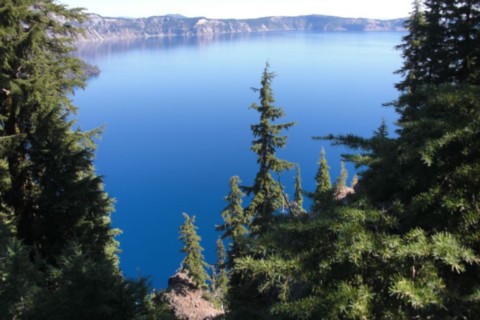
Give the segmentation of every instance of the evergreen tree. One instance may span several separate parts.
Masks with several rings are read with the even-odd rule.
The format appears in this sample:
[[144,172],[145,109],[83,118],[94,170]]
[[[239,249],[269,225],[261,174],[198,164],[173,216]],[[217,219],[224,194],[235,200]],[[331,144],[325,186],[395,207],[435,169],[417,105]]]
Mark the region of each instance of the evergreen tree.
[[424,52],[423,56],[425,60],[419,61],[425,65],[425,78],[419,78],[420,81],[416,85],[422,85],[426,84],[437,85],[447,81],[454,81],[453,71],[450,67],[451,58],[451,51],[453,48],[449,47],[448,37],[449,37],[446,23],[445,8],[445,3],[452,0],[425,0],[425,5],[426,9],[425,13],[427,38],[422,47]]
[[245,195],[240,189],[239,185],[241,181],[238,176],[235,176],[230,179],[230,193],[224,198],[228,203],[227,207],[221,213],[224,222],[221,226],[216,226],[216,230],[222,232],[221,239],[230,239],[230,247],[228,251],[228,259],[227,264],[230,268],[233,264],[234,259],[242,254],[241,245],[248,232],[247,226],[249,225],[250,221],[246,216],[242,204],[242,199]]
[[402,75],[404,78],[401,82],[396,85],[397,89],[404,91],[413,91],[420,79],[425,78],[424,61],[425,59],[423,49],[426,39],[426,23],[421,0],[414,0],[413,5],[413,10],[409,18],[405,23],[405,28],[409,31],[407,35],[403,37],[403,43],[396,48],[402,51],[402,55],[404,60],[402,68],[396,72]]
[[226,257],[227,259],[225,247],[221,238],[219,238],[216,243],[217,261],[215,268],[215,295],[218,300],[223,304],[225,300],[228,289],[228,277],[226,267]]
[[[12,209],[4,202],[0,200],[0,319],[24,319],[29,318],[34,314],[35,304],[35,297],[42,291],[39,286],[40,274],[30,259],[30,252],[29,248],[16,238],[16,227],[15,218]],[[8,164],[5,160],[9,151],[14,149],[16,137],[0,137],[0,197],[9,189],[10,183],[8,171]]]
[[294,187],[294,205],[293,210],[296,211],[294,215],[305,213],[305,209],[303,207],[303,194],[304,192],[302,188],[302,184],[300,167],[297,164],[296,169],[296,173]]
[[344,155],[345,159],[366,168],[361,174],[361,196],[348,206],[328,207],[310,221],[280,221],[254,241],[251,255],[237,260],[234,270],[249,280],[251,290],[254,285],[263,302],[256,315],[268,315],[277,319],[475,319],[479,313],[480,269],[479,189],[480,88],[471,81],[477,77],[473,61],[468,69],[457,52],[465,50],[461,57],[475,56],[479,46],[465,46],[465,35],[478,33],[478,25],[459,32],[455,16],[459,11],[463,27],[470,17],[475,17],[480,9],[478,1],[433,1],[426,1],[424,37],[418,47],[419,56],[412,65],[418,62],[418,70],[403,70],[417,72],[402,89],[402,95],[394,104],[399,115],[397,137],[389,138],[385,121],[370,139],[351,135],[327,136],[334,143],[360,150],[359,154]]
[[[472,79],[476,77],[475,63],[470,62],[468,68],[464,62],[476,54],[478,47],[465,45],[478,34],[478,28],[466,22],[479,13],[478,2],[426,1],[425,19],[426,28],[424,41],[420,46],[422,60],[414,61],[424,68],[423,77],[416,77],[393,105],[399,114],[397,138],[389,139],[382,128],[370,139],[347,136],[335,137],[334,142],[361,149],[366,153],[346,158],[356,162],[356,166],[367,165],[367,170],[362,173],[361,190],[367,201],[384,210],[388,219],[396,219],[395,228],[386,233],[398,235],[402,242],[392,259],[397,259],[406,254],[407,259],[394,270],[383,272],[383,277],[390,273],[390,293],[398,300],[394,302],[405,314],[405,318],[447,318],[454,319],[475,317],[479,310],[475,300],[479,291],[479,266],[478,253],[480,234],[477,222],[479,218],[477,201],[479,181],[478,168],[478,138],[480,134],[477,124],[480,118],[478,111],[479,89]],[[407,72],[417,72],[411,67],[406,67]],[[466,29],[460,32],[459,25]]]
[[332,135],[328,135],[324,137],[315,137],[315,139],[324,139],[332,141],[332,145],[342,145],[361,152],[356,154],[342,154],[343,158],[350,162],[353,162],[356,168],[363,168],[367,167],[369,169],[360,172],[362,187],[359,191],[363,194],[368,194],[369,198],[374,198],[381,202],[388,200],[393,202],[392,196],[397,190],[401,188],[400,181],[401,175],[400,168],[392,164],[396,163],[398,159],[397,153],[397,141],[389,137],[388,128],[384,119],[383,119],[378,129],[374,131],[372,138],[365,138],[349,134],[336,136]]
[[[1,263],[0,296],[10,295],[8,299],[2,299],[1,314],[13,318],[75,319],[88,311],[89,318],[132,319],[136,309],[126,310],[138,303],[128,292],[127,283],[117,267],[117,243],[113,237],[119,232],[111,228],[110,217],[113,202],[103,189],[102,178],[95,173],[93,163],[95,148],[94,139],[99,131],[85,132],[74,128],[74,116],[77,110],[69,98],[75,89],[84,86],[84,76],[81,71],[82,61],[73,56],[75,36],[80,32],[78,25],[86,16],[78,9],[68,9],[52,0],[5,0],[0,5],[0,97],[0,224],[8,220],[9,238],[1,243]],[[65,261],[77,256],[75,267],[90,276],[85,277],[70,271]],[[100,300],[78,290],[94,289],[103,296]],[[68,248],[74,244],[77,255],[70,256]],[[102,281],[93,281],[95,272],[101,273]],[[18,288],[5,293],[2,288]]]
[[280,124],[272,123],[285,115],[282,109],[274,106],[275,102],[271,85],[274,78],[275,74],[269,70],[269,64],[267,63],[263,72],[261,82],[261,89],[253,89],[259,92],[260,105],[252,104],[251,108],[259,112],[260,116],[260,123],[250,126],[255,139],[252,144],[251,150],[257,154],[257,162],[260,167],[252,187],[246,188],[247,194],[253,193],[253,197],[246,211],[248,216],[252,218],[252,233],[257,234],[262,232],[269,228],[272,221],[275,211],[282,207],[285,200],[283,194],[282,187],[279,182],[273,179],[272,173],[278,174],[293,167],[292,163],[277,158],[275,154],[276,150],[284,148],[288,137],[280,135],[283,130],[287,130],[295,124],[293,122]]
[[358,176],[359,175],[355,174],[352,179],[351,184],[351,188],[353,188],[353,189],[357,186],[359,181]]
[[322,146],[319,163],[319,167],[315,177],[316,185],[315,191],[312,195],[313,200],[312,207],[312,212],[317,213],[329,203],[330,203],[333,197],[332,191],[331,180],[329,172],[329,167],[327,162],[325,149]]
[[479,85],[480,66],[479,61],[480,50],[477,44],[480,37],[480,31],[478,27],[480,20],[480,14],[478,8],[478,1],[462,0],[425,0],[423,9],[421,1],[415,0],[412,14],[405,24],[410,33],[404,37],[403,42],[398,48],[403,51],[404,65],[398,72],[406,77],[396,87],[402,91],[413,92],[419,87],[425,85],[439,85],[443,83],[458,83]]
[[248,233],[247,227],[249,222],[244,213],[243,206],[242,207],[243,200],[242,200],[245,195],[241,190],[239,186],[241,182],[239,176],[234,176],[229,180],[230,188],[230,193],[224,198],[228,203],[227,207],[222,211],[221,215],[224,221],[224,225],[216,226],[216,230],[224,232],[221,236],[222,239],[230,238],[234,242],[243,237]]
[[31,317],[35,314],[36,300],[37,295],[42,291],[39,285],[40,275],[30,260],[28,247],[24,246],[21,242],[13,237],[9,237],[4,234],[5,226],[1,220],[0,227],[2,231],[0,242],[0,319],[27,319]]
[[201,238],[197,235],[197,228],[195,225],[195,216],[190,217],[187,213],[183,213],[185,220],[180,229],[180,235],[179,239],[183,242],[183,247],[180,251],[186,255],[181,264],[181,270],[189,275],[195,285],[199,288],[206,288],[207,286],[206,282],[208,278],[205,268],[206,264],[202,253],[203,249],[200,245]]
[[103,190],[101,178],[93,172],[94,145],[92,140],[96,132],[84,132],[72,129],[73,123],[67,119],[75,109],[68,97],[76,87],[83,85],[83,77],[80,70],[81,61],[71,56],[73,49],[73,36],[80,31],[72,23],[83,20],[83,16],[76,10],[70,10],[51,1],[22,0],[13,2],[8,0],[3,7],[0,30],[3,41],[0,57],[1,68],[0,85],[4,99],[0,99],[0,137],[17,137],[16,145],[5,157],[11,182],[1,201],[13,209],[17,225],[17,236],[25,244],[37,250],[48,263],[55,264],[67,241],[76,237],[85,250],[97,255],[109,251],[114,254],[115,250],[106,248],[114,245],[109,219],[112,202]]
[[39,299],[35,313],[35,319],[44,320],[59,320],[64,319],[81,320],[86,318],[97,319],[120,319],[124,320],[135,319],[153,319],[153,313],[146,278],[138,281],[125,281],[121,275],[116,272],[115,267],[108,260],[100,261],[83,253],[81,247],[75,244],[71,244],[65,250],[57,266],[48,268],[46,281],[56,288],[54,290],[46,290]]
[[479,8],[480,4],[478,0],[459,0],[455,1],[450,1],[446,4],[448,12],[448,30],[454,30],[454,36],[449,38],[451,42],[450,47],[454,49],[452,53],[452,58],[455,62],[455,67],[457,68],[456,77],[460,83],[476,85],[480,85],[480,49],[478,45],[480,38],[480,31],[478,27],[480,23],[480,12]]
[[348,172],[345,166],[345,165],[344,161],[341,161],[341,167],[340,174],[337,178],[336,183],[335,181],[334,188],[335,194],[337,194],[339,193],[347,187]]

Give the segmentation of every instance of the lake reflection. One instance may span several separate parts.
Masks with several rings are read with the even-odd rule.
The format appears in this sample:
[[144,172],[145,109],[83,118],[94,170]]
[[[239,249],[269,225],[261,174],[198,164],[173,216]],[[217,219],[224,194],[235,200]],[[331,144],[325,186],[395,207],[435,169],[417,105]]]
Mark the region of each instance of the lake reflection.
[[132,50],[171,50],[180,47],[186,47],[190,46],[199,47],[205,47],[215,42],[239,41],[248,39],[268,36],[270,34],[260,33],[238,33],[236,34],[206,35],[185,37],[181,36],[161,37],[137,38],[122,40],[88,41],[83,41],[78,44],[77,54],[85,59],[97,59],[103,56]]

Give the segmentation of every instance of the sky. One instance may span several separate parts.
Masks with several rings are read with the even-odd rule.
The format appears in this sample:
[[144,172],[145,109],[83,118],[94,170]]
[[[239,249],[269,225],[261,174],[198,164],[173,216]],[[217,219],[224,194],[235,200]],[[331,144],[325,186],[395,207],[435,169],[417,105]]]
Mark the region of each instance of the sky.
[[145,17],[170,14],[179,14],[189,17],[202,17],[223,19],[228,18],[254,18],[266,16],[292,16],[314,14],[318,14],[357,18],[357,17],[381,19],[389,19],[407,17],[410,11],[412,0],[57,0],[71,7],[83,7],[89,12],[111,17]]

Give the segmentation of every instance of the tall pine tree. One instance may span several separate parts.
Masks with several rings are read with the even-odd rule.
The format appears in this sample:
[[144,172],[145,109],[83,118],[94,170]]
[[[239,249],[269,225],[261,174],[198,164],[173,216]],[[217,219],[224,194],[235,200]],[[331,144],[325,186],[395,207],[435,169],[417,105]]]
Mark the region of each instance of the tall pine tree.
[[338,176],[334,185],[334,190],[335,194],[337,194],[341,192],[347,187],[348,172],[345,166],[345,162],[343,161],[341,161],[341,168],[339,176]]
[[223,242],[221,238],[218,238],[216,244],[217,262],[215,266],[215,290],[214,294],[216,299],[221,302],[222,306],[225,303],[228,290],[228,277],[226,261],[227,255]]
[[287,141],[287,137],[282,135],[282,131],[287,130],[293,126],[294,122],[284,123],[274,123],[285,115],[281,107],[276,107],[272,89],[272,84],[275,74],[269,70],[269,64],[267,63],[263,72],[261,80],[261,89],[253,89],[259,92],[260,105],[255,103],[250,107],[260,113],[260,122],[251,126],[252,133],[255,138],[252,143],[251,150],[257,154],[257,162],[259,165],[259,169],[252,187],[246,188],[247,194],[253,194],[253,197],[246,211],[248,215],[252,220],[252,233],[257,234],[262,232],[268,229],[272,222],[274,214],[283,205],[285,200],[283,194],[282,187],[279,182],[272,177],[272,173],[279,174],[294,167],[290,162],[276,158],[276,151],[285,147]]
[[317,213],[323,208],[327,206],[331,201],[333,197],[331,181],[329,170],[330,169],[327,162],[325,149],[322,147],[321,153],[320,155],[319,166],[315,177],[316,185],[315,191],[312,195],[312,212]]
[[[3,226],[8,220],[9,240],[1,244],[2,255],[0,287],[7,288],[16,276],[18,294],[10,292],[10,300],[3,300],[1,314],[14,318],[59,319],[75,319],[81,316],[81,311],[88,310],[88,318],[132,319],[143,303],[135,298],[117,266],[117,242],[113,239],[117,231],[111,228],[110,217],[113,202],[103,189],[102,178],[95,173],[93,163],[95,148],[94,139],[98,131],[84,132],[75,127],[73,119],[77,110],[69,98],[75,89],[84,86],[84,76],[81,71],[82,61],[73,56],[75,36],[80,32],[77,26],[85,18],[80,10],[68,9],[52,0],[5,0],[0,5],[0,107],[0,217]],[[101,300],[84,293],[93,288],[102,295]],[[82,276],[72,270],[82,270]],[[14,274],[8,270],[13,266]]]
[[84,132],[73,129],[73,123],[67,119],[76,111],[68,97],[76,87],[83,86],[83,77],[80,70],[81,61],[71,56],[73,49],[73,36],[80,31],[71,23],[84,19],[79,11],[67,9],[53,1],[22,0],[18,1],[8,1],[3,5],[0,30],[3,43],[0,53],[1,72],[0,83],[3,97],[0,101],[0,135],[4,137],[18,137],[15,146],[5,157],[11,182],[9,188],[4,192],[2,201],[12,208],[16,218],[18,238],[38,252],[48,263],[55,264],[66,243],[71,240],[81,243],[84,250],[97,255],[106,253],[107,246],[114,245],[109,220],[112,202],[103,190],[101,178],[93,172],[94,145],[92,141],[96,132]]
[[296,168],[296,173],[294,185],[294,195],[293,204],[290,209],[294,211],[295,212],[291,213],[297,216],[300,214],[305,213],[305,209],[303,207],[303,203],[304,201],[303,196],[304,190],[303,192],[302,184],[301,173],[299,165],[297,165]]
[[228,203],[227,207],[221,213],[224,222],[222,225],[216,226],[216,230],[222,232],[221,239],[230,239],[230,246],[228,253],[227,265],[229,268],[233,266],[234,259],[242,255],[242,244],[248,233],[248,226],[250,225],[250,221],[246,215],[242,206],[243,198],[245,195],[241,190],[239,186],[241,182],[239,176],[235,176],[230,179],[230,193],[224,198]]
[[206,288],[207,284],[208,276],[205,270],[206,264],[202,253],[204,249],[200,245],[201,238],[197,235],[197,228],[195,225],[195,216],[190,217],[187,213],[183,213],[184,221],[180,228],[180,235],[179,239],[183,242],[183,246],[181,252],[186,254],[181,264],[181,270],[189,275],[195,285],[199,288]]
[[426,77],[424,66],[424,47],[426,39],[426,22],[422,6],[422,0],[414,0],[413,5],[413,10],[409,19],[406,20],[405,25],[406,29],[409,30],[408,34],[403,37],[403,43],[397,47],[398,50],[402,50],[402,55],[404,60],[402,68],[395,73],[403,75],[403,80],[396,85],[397,89],[404,91],[411,91],[415,90],[415,84],[421,79]]

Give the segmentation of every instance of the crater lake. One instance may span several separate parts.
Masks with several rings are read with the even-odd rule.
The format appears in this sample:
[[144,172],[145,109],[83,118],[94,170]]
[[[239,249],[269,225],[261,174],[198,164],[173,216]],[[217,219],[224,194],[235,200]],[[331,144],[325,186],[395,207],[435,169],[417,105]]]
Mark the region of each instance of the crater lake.
[[[288,140],[286,149],[278,152],[279,157],[295,163],[301,167],[304,189],[313,191],[320,150],[325,147],[333,181],[339,173],[342,148],[329,146],[328,142],[312,140],[312,136],[347,133],[370,136],[384,118],[393,134],[396,115],[393,109],[381,106],[399,96],[393,85],[400,77],[392,73],[400,68],[402,61],[399,51],[394,50],[404,34],[400,32],[335,32],[327,33],[305,32],[281,32],[260,34],[225,35],[217,37],[188,37],[156,38],[107,42],[80,43],[77,54],[87,62],[101,68],[101,74],[89,80],[86,90],[78,90],[72,98],[79,108],[78,126],[88,130],[104,125],[104,133],[98,143],[95,171],[104,177],[106,191],[116,199],[113,226],[124,232],[119,236],[121,267],[127,277],[151,276],[153,288],[165,287],[167,280],[179,267],[183,257],[177,231],[183,221],[182,212],[196,216],[206,261],[215,264],[215,242],[219,235],[213,227],[222,222],[220,214],[226,204],[224,198],[229,190],[228,184],[230,176],[239,175],[244,185],[251,185],[258,168],[255,155],[250,149],[252,138],[250,125],[259,122],[258,113],[248,107],[258,100],[258,94],[250,89],[260,87],[260,77],[267,60],[277,76],[272,83],[277,106],[282,106],[287,115],[280,122],[295,121],[296,125],[287,132]],[[294,172],[282,175],[281,180],[287,191],[292,194]],[[351,179],[355,168],[347,165]]]

